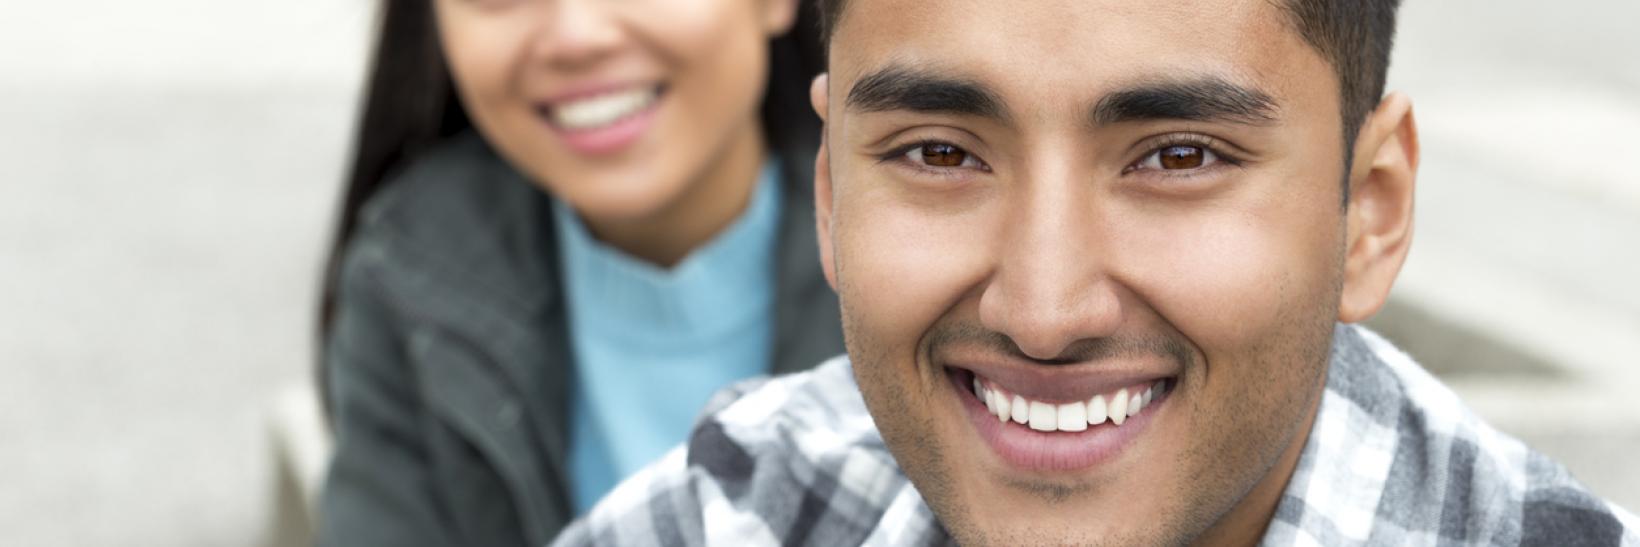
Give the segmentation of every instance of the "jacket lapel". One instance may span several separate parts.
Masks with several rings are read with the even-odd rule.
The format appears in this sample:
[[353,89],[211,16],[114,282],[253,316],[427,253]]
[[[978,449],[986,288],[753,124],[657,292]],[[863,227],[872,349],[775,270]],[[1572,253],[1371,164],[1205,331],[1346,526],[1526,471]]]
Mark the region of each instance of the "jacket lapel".
[[476,445],[502,474],[517,502],[526,535],[536,545],[548,541],[547,532],[561,528],[573,514],[568,482],[567,447],[572,376],[558,277],[557,253],[547,196],[500,160],[476,135],[461,136],[457,158],[428,176],[456,182],[404,193],[394,257],[400,265],[393,293],[406,296],[401,304],[416,320],[410,339],[414,364],[432,409]]

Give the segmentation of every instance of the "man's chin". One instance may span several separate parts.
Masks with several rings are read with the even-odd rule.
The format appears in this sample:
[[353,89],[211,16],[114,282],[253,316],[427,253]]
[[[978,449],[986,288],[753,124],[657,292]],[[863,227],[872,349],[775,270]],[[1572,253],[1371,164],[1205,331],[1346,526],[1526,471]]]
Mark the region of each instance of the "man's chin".
[[1063,503],[1034,508],[1015,507],[1022,510],[1008,510],[1003,503],[977,504],[969,510],[954,512],[969,517],[947,519],[940,510],[935,509],[947,530],[958,543],[964,545],[1167,545],[1184,543],[1188,535],[1164,533],[1170,528],[1165,517],[1155,516],[1110,515],[1102,516],[1087,512],[1066,510],[1066,505],[1074,505],[1074,499]]
[[[1130,480],[1058,474],[1051,476],[1021,476],[1015,471],[997,467],[995,462],[966,461],[962,456],[950,455],[942,462],[953,467],[935,471],[933,476],[910,476],[940,522],[961,545],[1156,545],[1181,544],[1202,531],[1186,524],[1181,507],[1170,505],[1181,501],[1161,495],[1175,488],[1135,474]],[[966,477],[952,482],[949,477]]]

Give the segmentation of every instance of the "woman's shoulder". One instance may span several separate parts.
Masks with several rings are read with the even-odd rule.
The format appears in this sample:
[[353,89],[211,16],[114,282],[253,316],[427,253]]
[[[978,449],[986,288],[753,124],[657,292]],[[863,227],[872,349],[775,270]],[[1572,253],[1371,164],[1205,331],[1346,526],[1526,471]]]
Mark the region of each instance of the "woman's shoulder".
[[389,176],[361,210],[360,227],[364,231],[386,223],[399,230],[411,226],[440,226],[465,217],[494,215],[496,204],[516,201],[519,194],[533,190],[511,166],[498,156],[477,132],[467,131],[441,140],[412,158]]
[[424,279],[428,273],[456,280],[450,286],[472,285],[501,286],[529,285],[543,267],[536,256],[520,256],[518,250],[542,247],[541,216],[551,214],[545,194],[494,153],[479,135],[470,132],[445,139],[415,158],[391,177],[365,204],[344,254],[342,271],[345,283],[349,271],[366,270],[378,272],[377,277]]

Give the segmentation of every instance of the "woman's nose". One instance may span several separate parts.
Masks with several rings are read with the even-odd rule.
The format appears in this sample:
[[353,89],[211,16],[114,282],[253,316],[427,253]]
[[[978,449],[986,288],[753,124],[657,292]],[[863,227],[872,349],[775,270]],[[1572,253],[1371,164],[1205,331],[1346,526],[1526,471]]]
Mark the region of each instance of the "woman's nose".
[[541,25],[536,41],[536,52],[539,57],[554,65],[566,68],[575,68],[595,63],[616,50],[626,39],[619,13],[604,0],[553,0],[543,12],[545,22]]

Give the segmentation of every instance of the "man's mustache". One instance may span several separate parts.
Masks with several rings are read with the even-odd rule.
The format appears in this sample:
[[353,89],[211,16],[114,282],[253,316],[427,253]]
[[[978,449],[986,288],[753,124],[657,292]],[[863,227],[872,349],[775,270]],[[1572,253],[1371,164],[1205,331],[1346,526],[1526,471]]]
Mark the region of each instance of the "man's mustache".
[[931,328],[928,336],[930,353],[938,355],[943,347],[954,344],[980,347],[1003,355],[1046,365],[1059,365],[1127,358],[1159,356],[1173,360],[1182,368],[1188,363],[1191,353],[1188,345],[1175,333],[1148,336],[1118,335],[1109,337],[1080,339],[1066,346],[1058,355],[1048,359],[1041,359],[1026,355],[1012,339],[1006,335],[986,328],[972,321],[939,321]]

